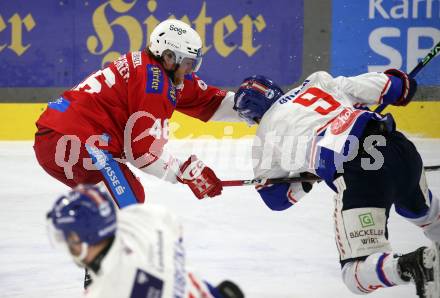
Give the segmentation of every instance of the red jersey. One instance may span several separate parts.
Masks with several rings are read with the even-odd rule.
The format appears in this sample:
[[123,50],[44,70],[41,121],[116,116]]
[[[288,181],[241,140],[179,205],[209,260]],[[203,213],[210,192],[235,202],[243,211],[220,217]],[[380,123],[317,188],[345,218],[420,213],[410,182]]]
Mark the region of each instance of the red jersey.
[[[168,138],[168,122],[175,109],[203,121],[209,120],[215,112],[226,95],[226,91],[207,85],[194,74],[185,76],[183,91],[177,91],[171,79],[158,61],[151,57],[146,51],[128,53],[122,56],[107,67],[94,73],[73,89],[64,92],[60,98],[50,103],[37,122],[37,126],[50,128],[65,135],[76,135],[84,145],[90,136],[97,135],[102,140],[109,141],[107,146],[98,145],[96,137],[93,143],[99,147],[108,151],[116,157],[122,156],[127,149],[127,145],[131,145],[131,151],[135,159],[146,153],[151,153],[155,158],[159,157]],[[124,148],[124,130],[126,126],[131,135],[125,138],[126,143]]]

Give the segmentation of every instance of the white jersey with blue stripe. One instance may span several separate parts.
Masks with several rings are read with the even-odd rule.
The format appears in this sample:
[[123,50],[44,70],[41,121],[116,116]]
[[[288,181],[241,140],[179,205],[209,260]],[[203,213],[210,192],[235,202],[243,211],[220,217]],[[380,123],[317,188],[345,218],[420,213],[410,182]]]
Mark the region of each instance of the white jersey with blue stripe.
[[217,293],[211,293],[212,287],[187,270],[185,262],[185,251],[183,246],[181,225],[175,216],[162,207],[154,204],[135,204],[127,207],[118,212],[118,221],[117,230],[113,244],[101,263],[101,267],[97,274],[90,270],[93,282],[86,291],[85,297],[90,298],[158,297],[203,298],[214,298],[218,297]]
[[260,122],[253,148],[254,171],[255,178],[274,178],[294,176],[302,172],[308,172],[321,176],[334,190],[333,179],[335,172],[341,165],[354,146],[349,147],[351,136],[360,137],[368,121],[373,118],[379,121],[386,121],[389,126],[395,125],[391,116],[382,116],[366,110],[357,109],[358,107],[382,103],[383,98],[390,88],[390,80],[388,76],[382,73],[368,73],[354,77],[338,77],[334,78],[328,73],[320,71],[309,76],[300,87],[291,90],[279,99],[264,115]]

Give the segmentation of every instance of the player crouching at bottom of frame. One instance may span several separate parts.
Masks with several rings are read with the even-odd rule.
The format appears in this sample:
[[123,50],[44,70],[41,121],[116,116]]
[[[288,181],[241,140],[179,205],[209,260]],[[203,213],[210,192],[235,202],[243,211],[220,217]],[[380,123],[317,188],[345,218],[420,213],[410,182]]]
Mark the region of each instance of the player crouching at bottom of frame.
[[185,252],[182,239],[182,230],[177,218],[160,206],[136,204],[125,208],[117,213],[114,205],[109,195],[95,186],[79,185],[67,194],[60,197],[47,215],[50,233],[54,241],[67,247],[77,265],[88,268],[91,273],[93,282],[85,291],[85,297],[121,298],[126,297],[143,297],[244,298],[243,294],[237,285],[230,281],[224,281],[216,287],[200,279],[194,273],[186,271],[185,262]]
[[[417,88],[417,82],[405,73],[393,68],[382,73],[367,73],[352,77],[334,77],[323,71],[312,73],[302,85],[285,93],[274,82],[262,76],[253,76],[245,79],[235,95],[234,109],[249,123],[259,125],[252,151],[255,178],[262,179],[290,177],[313,174],[325,181],[327,185],[335,191],[335,224],[336,242],[340,257],[343,281],[351,291],[357,294],[367,294],[379,288],[403,284],[414,281],[419,297],[439,297],[438,243],[440,239],[440,214],[439,199],[430,192],[427,185],[422,160],[413,143],[397,130],[391,114],[382,115],[368,110],[365,106],[376,104],[390,104],[403,107],[411,101]],[[430,240],[435,242],[434,248],[422,247],[409,254],[398,256],[393,253],[388,238],[387,222],[390,209],[393,203],[398,214],[422,229]],[[286,183],[267,185],[263,183],[255,188],[267,206],[273,210],[281,211],[297,203],[313,186],[309,183]],[[371,162],[379,152],[383,163],[378,166]],[[353,140],[358,141],[359,147],[351,145]],[[285,164],[295,160],[293,165]]]

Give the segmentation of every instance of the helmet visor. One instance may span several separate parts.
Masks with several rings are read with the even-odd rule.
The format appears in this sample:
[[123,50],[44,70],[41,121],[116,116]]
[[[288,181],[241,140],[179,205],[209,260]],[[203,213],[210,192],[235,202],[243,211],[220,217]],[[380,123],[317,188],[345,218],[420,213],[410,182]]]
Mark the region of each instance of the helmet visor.
[[57,229],[53,223],[52,218],[48,217],[46,223],[47,234],[50,242],[51,246],[57,249],[68,250],[66,240],[64,235],[62,231]]
[[199,69],[202,62],[202,56],[196,58],[195,59],[186,57],[182,59],[181,63],[180,64],[181,67],[184,67],[190,71],[188,72],[197,72]]
[[202,53],[200,48],[199,50],[190,52],[174,51],[173,50],[173,54],[177,57],[174,58],[176,59],[175,62],[181,66],[186,68],[188,72],[197,72],[199,69],[201,65],[202,61]]
[[84,267],[86,265],[83,261],[87,255],[88,251],[88,244],[74,239],[67,239],[62,231],[56,228],[51,218],[48,218],[46,226],[47,230],[48,237],[52,247],[56,249],[66,255],[68,255],[73,258],[74,262],[80,267]]

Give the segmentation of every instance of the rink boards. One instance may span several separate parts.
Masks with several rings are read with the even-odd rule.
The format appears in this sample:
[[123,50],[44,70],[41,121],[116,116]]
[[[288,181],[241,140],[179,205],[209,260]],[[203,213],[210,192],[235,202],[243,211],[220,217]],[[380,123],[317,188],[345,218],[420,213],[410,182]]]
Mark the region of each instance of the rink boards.
[[[274,10],[272,1],[209,1],[197,0],[129,1],[56,1],[42,0],[37,2],[18,0],[3,3],[0,13],[0,140],[29,140],[33,138],[35,121],[44,109],[47,102],[56,98],[65,90],[81,82],[88,75],[125,52],[143,50],[148,44],[148,37],[154,27],[163,19],[174,17],[190,24],[199,32],[203,42],[204,63],[198,74],[206,83],[234,91],[244,78],[253,74],[265,74],[287,90],[298,85],[314,71],[325,70],[335,76],[352,76],[367,72],[396,68],[409,72],[440,39],[440,1],[422,1],[418,0],[390,1],[371,0],[367,1],[334,0],[330,1],[279,0],[276,5],[290,9]],[[411,134],[426,137],[440,137],[440,58],[436,57],[416,77],[419,85],[414,103],[404,108],[387,108],[396,118],[399,129]],[[202,123],[177,113],[172,118],[174,131],[172,138],[241,138],[254,135],[255,129],[242,124],[220,123]],[[318,19],[315,12],[320,11]]]
[[[204,138],[229,139],[234,139],[252,137],[255,133],[256,127],[249,127],[243,123],[213,122],[209,123],[205,123],[176,112],[171,119],[171,138],[176,139]],[[396,120],[398,129],[410,134],[417,136],[436,138],[440,138],[440,101],[428,101],[426,102],[413,102],[406,107],[402,108],[396,107],[388,107],[384,112],[391,112]],[[46,107],[46,104],[22,104],[10,103],[8,104],[0,104],[0,140],[32,140],[35,132],[35,122]]]

